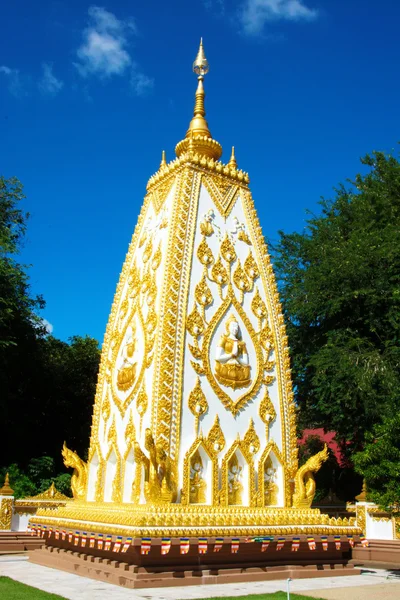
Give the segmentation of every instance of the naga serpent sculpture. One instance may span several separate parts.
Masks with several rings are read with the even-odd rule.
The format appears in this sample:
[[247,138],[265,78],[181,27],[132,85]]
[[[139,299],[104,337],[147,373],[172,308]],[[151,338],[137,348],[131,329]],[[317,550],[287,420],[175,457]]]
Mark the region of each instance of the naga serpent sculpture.
[[319,470],[323,462],[327,460],[329,455],[326,443],[323,450],[309,458],[305,464],[299,468],[295,476],[295,488],[293,496],[293,508],[310,508],[315,494],[316,488],[315,480],[313,474]]
[[64,441],[62,452],[65,466],[70,467],[74,469],[71,480],[71,487],[74,499],[84,499],[86,494],[87,480],[87,464],[74,452],[68,449]]

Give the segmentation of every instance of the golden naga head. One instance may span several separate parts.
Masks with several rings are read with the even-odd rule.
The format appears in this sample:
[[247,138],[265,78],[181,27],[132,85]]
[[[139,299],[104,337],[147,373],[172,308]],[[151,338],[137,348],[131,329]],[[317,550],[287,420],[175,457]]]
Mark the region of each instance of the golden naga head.
[[323,450],[313,456],[308,460],[306,464],[308,468],[309,471],[316,472],[319,470],[322,465],[322,463],[326,461],[328,459],[329,455],[327,444],[325,444]]

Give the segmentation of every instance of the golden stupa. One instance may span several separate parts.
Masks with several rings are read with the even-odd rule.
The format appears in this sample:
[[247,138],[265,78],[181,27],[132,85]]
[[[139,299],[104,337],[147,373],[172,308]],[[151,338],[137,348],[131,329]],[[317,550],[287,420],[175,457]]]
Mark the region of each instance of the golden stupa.
[[74,501],[53,511],[41,510],[36,517],[42,525],[134,537],[293,534],[359,534],[353,520],[331,518],[310,507],[316,490],[313,475],[327,457],[326,448],[298,469],[295,416],[287,335],[273,271],[250,190],[248,174],[239,169],[233,152],[227,164],[220,162],[222,147],[211,135],[205,116],[203,80],[209,69],[202,43],[192,69],[198,76],[194,113],[185,138],[176,145],[176,159],[167,164],[164,152],[160,168],[148,181],[147,192],[119,280],[105,336],[96,395],[87,464],[64,445],[63,454],[66,466],[74,468],[72,483]]

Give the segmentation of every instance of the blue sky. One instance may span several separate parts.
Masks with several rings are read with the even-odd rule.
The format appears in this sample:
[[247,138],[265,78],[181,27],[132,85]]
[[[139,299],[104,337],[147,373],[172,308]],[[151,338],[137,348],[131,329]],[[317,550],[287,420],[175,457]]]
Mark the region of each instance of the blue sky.
[[52,324],[57,338],[88,334],[102,341],[116,284],[141,205],[148,178],[157,170],[163,148],[171,161],[176,143],[184,136],[191,117],[196,80],[190,69],[202,35],[211,70],[205,81],[207,117],[212,134],[224,147],[223,159],[228,159],[231,145],[235,145],[239,167],[249,172],[253,194],[265,234],[275,240],[279,229],[290,231],[303,229],[307,209],[316,210],[320,196],[331,196],[332,187],[359,171],[359,157],[374,149],[391,151],[400,139],[400,46],[399,42],[400,2],[394,0],[182,0],[111,1],[91,4],[80,0],[31,2],[26,0],[3,3],[0,45],[0,94],[1,172],[7,177],[15,175],[24,183],[31,220],[22,259],[33,266],[30,272],[34,292],[43,294],[48,305],[42,315]]

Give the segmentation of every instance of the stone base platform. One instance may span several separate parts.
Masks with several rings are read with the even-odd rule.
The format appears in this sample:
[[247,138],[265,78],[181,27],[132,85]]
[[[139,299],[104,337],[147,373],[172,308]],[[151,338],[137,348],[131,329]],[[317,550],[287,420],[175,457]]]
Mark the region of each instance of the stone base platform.
[[357,565],[377,568],[392,569],[400,569],[400,540],[377,540],[373,539],[369,541],[369,547],[356,546],[353,551],[352,556],[352,564]]
[[311,552],[303,539],[298,552],[292,552],[290,542],[285,543],[288,548],[276,551],[276,542],[271,543],[267,551],[262,553],[260,544],[255,542],[245,544],[242,538],[238,553],[232,555],[230,542],[225,544],[219,552],[214,552],[211,543],[206,554],[198,554],[197,541],[192,544],[188,554],[179,555],[179,540],[173,540],[170,552],[166,555],[160,555],[161,540],[153,540],[151,551],[148,555],[140,555],[140,540],[136,539],[126,554],[87,548],[75,548],[64,541],[56,547],[48,544],[40,549],[30,553],[31,562],[130,588],[143,588],[242,582],[317,577],[358,575],[361,571],[348,563],[352,555],[347,542],[342,542],[342,550],[336,550],[332,540],[326,552],[319,548],[317,539],[317,550]]
[[43,544],[43,540],[36,537],[32,537],[30,533],[24,532],[0,531],[0,554],[20,553],[40,548]]

